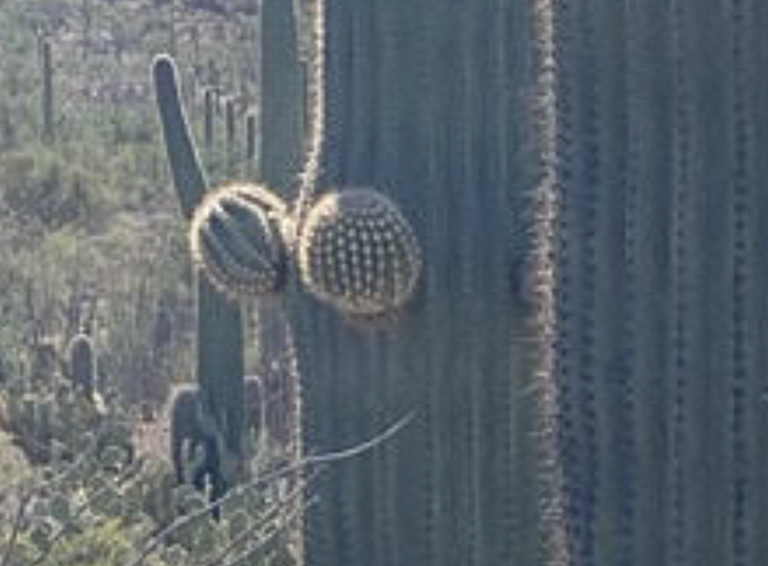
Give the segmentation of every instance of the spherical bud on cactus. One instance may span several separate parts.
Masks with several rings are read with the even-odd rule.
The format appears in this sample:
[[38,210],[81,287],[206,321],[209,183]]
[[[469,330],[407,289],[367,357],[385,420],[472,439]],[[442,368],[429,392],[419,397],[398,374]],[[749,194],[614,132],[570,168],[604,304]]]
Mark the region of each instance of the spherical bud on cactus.
[[223,187],[209,194],[195,212],[191,223],[190,244],[193,258],[198,266],[218,289],[233,298],[263,297],[276,294],[284,290],[287,273],[287,253],[281,232],[283,220],[286,215],[286,206],[280,198],[264,187],[244,184]]
[[421,250],[414,231],[395,203],[383,194],[371,189],[354,188],[330,192],[319,198],[308,211],[300,229],[297,245],[298,263],[301,280],[309,292],[319,300],[337,308],[343,315],[360,320],[385,319],[398,313],[415,291],[422,270]]

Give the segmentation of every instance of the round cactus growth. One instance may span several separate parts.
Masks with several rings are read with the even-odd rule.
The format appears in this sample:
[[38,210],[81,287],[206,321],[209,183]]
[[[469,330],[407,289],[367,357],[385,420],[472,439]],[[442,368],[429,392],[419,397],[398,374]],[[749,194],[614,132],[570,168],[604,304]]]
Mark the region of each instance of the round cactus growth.
[[226,186],[216,190],[206,197],[193,216],[190,231],[190,246],[194,261],[214,285],[224,293],[234,298],[246,298],[270,296],[281,292],[285,287],[287,272],[287,254],[281,232],[286,207],[281,199],[264,187],[244,184]]
[[394,202],[384,195],[372,189],[344,189],[325,194],[310,208],[300,229],[297,247],[300,278],[307,290],[319,300],[333,306],[347,316],[358,319],[381,319],[397,314],[414,293],[422,270],[421,250],[413,229]]

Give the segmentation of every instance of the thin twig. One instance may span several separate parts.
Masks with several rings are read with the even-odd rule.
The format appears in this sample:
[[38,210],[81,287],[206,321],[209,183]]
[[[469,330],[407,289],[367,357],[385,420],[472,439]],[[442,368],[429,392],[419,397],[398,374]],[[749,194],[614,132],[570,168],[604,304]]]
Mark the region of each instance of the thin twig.
[[204,563],[204,566],[216,566],[222,564],[227,557],[229,557],[238,546],[249,539],[255,531],[265,525],[269,525],[270,520],[276,517],[284,505],[296,500],[303,494],[304,486],[300,485],[284,496],[280,498],[252,525],[230,541],[228,545],[223,549],[212,559]]
[[[84,502],[79,505],[68,522],[62,525],[52,538],[47,546],[28,566],[39,566],[44,563],[58,543],[71,531],[74,526],[75,521],[79,519],[91,506],[94,500],[100,497],[109,491],[112,486],[106,485],[92,493]],[[128,466],[116,481],[116,487],[120,487],[124,482],[130,479],[134,473],[138,473],[141,468]]]
[[8,542],[7,542],[0,566],[8,566],[10,563],[11,556],[16,545],[23,521],[26,515],[27,508],[34,496],[34,492],[30,491],[21,498],[17,512],[14,520],[13,525]]
[[221,505],[229,499],[243,492],[258,488],[289,475],[309,468],[341,461],[356,457],[377,447],[391,438],[412,420],[415,413],[411,412],[378,435],[358,445],[337,451],[303,458],[277,469],[258,476],[250,482],[240,485],[218,500],[192,513],[181,517],[174,521],[159,533],[148,540],[136,559],[129,563],[128,566],[141,566],[149,555],[155,551],[169,536],[179,529],[202,516],[206,515]]
[[231,561],[224,564],[221,566],[234,566],[247,559],[252,558],[254,553],[258,551],[263,551],[269,543],[273,541],[276,537],[284,532],[288,528],[301,516],[301,513],[316,503],[318,499],[314,498],[307,502],[304,506],[296,509],[289,513],[284,524],[269,531],[261,537],[256,540],[255,543],[246,550],[233,558]]

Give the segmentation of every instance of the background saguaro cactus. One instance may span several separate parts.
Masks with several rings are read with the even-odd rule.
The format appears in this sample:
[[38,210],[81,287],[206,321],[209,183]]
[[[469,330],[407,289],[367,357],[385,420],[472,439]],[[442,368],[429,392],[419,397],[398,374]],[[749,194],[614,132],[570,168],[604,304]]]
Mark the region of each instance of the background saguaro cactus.
[[54,115],[54,92],[53,77],[54,71],[52,50],[52,46],[50,40],[42,40],[40,46],[42,91],[41,92],[42,130],[42,137],[45,142],[53,142],[55,134]]
[[533,396],[530,366],[531,334],[527,309],[513,292],[517,263],[514,247],[524,249],[525,230],[520,229],[529,169],[521,168],[529,82],[528,8],[524,3],[482,0],[459,6],[439,1],[385,0],[362,3],[348,0],[326,2],[324,106],[309,111],[322,113],[326,125],[318,195],[327,187],[372,186],[394,200],[411,223],[423,250],[424,272],[419,291],[392,326],[350,324],[329,307],[304,299],[293,312],[302,369],[305,450],[318,451],[361,439],[412,409],[416,418],[398,437],[367,459],[345,463],[319,482],[319,503],[309,511],[305,527],[307,564],[480,566],[539,563]]
[[[230,483],[244,461],[243,422],[243,385],[244,373],[242,316],[239,305],[218,292],[204,276],[196,276],[197,288],[197,363],[196,370],[204,411],[211,418],[214,429],[210,432],[219,436],[218,449],[225,481]],[[208,188],[189,131],[180,101],[174,64],[170,58],[161,56],[156,59],[153,68],[154,83],[168,157],[175,186],[184,216],[189,219]]]
[[97,379],[96,370],[96,360],[92,340],[89,335],[81,331],[70,340],[67,350],[67,372],[74,385],[87,395],[90,396],[94,393]]

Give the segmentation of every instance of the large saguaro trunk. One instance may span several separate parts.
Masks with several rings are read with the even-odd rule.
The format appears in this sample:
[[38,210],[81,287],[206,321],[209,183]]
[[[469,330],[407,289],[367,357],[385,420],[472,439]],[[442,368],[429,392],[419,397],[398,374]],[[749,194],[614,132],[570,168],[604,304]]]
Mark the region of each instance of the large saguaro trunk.
[[529,83],[526,38],[529,14],[524,3],[508,0],[481,0],[459,4],[438,0],[334,0],[326,2],[326,18],[325,131],[319,192],[328,187],[371,186],[395,200],[412,223],[422,245],[425,270],[420,293],[399,318],[384,328],[346,321],[324,307],[305,298],[294,312],[303,383],[304,450],[318,452],[362,441],[413,410],[413,421],[386,445],[364,458],[337,465],[318,481],[318,503],[310,509],[304,527],[308,566],[493,566],[538,563],[536,470],[533,455],[535,439],[529,312],[513,291],[526,238],[522,224],[528,171],[522,170],[522,132],[529,118],[525,103]]
[[766,562],[768,492],[765,488],[768,422],[764,401],[767,357],[765,345],[768,176],[762,153],[768,152],[768,115],[765,106],[768,84],[759,71],[768,53],[768,5],[752,0],[693,1],[675,0],[562,0],[541,3],[552,22],[550,41],[554,78],[549,94],[551,169],[544,191],[555,205],[543,232],[551,235],[543,269],[551,271],[551,325],[547,330],[563,485],[562,504],[570,554],[562,564],[596,565],[743,566]]

